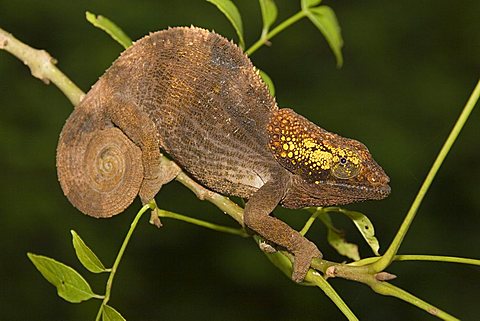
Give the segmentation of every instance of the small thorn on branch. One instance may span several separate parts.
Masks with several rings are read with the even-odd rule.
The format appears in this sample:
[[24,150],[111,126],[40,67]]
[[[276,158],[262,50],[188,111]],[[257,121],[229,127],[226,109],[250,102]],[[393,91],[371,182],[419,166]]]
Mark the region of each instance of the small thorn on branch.
[[338,272],[337,271],[337,267],[335,266],[331,266],[327,268],[325,272],[325,277],[328,278],[334,278],[336,277]]
[[381,281],[389,281],[394,279],[398,277],[397,276],[393,274],[386,272],[379,272],[374,275],[376,280]]

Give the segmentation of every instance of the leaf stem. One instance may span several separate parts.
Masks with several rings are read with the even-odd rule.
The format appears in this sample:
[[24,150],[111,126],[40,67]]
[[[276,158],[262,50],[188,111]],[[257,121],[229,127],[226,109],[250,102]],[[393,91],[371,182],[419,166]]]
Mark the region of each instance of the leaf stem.
[[119,265],[132,234],[136,227],[142,215],[149,209],[151,209],[151,204],[145,204],[140,210],[137,214],[132,222],[125,238],[115,260],[110,273],[106,286],[105,296],[100,307],[95,320],[99,321],[102,314],[102,307],[107,304],[110,298],[113,281]]
[[381,295],[395,297],[413,305],[441,319],[451,321],[458,320],[457,318],[424,301],[408,292],[387,282],[380,280],[377,274],[371,274],[368,266],[362,266],[358,267],[341,264],[327,268],[326,277],[338,277],[362,283],[369,286],[373,291]]
[[[447,256],[431,255],[395,255],[393,260],[398,262],[403,261],[429,261],[438,262],[453,263],[473,265],[480,266],[480,259],[474,259],[458,257]],[[346,265],[353,266],[362,266],[373,263],[379,260],[381,257],[370,257],[354,262],[349,263]]]
[[408,292],[387,282],[381,282],[377,281],[374,285],[371,285],[372,290],[382,295],[387,296],[392,296],[398,298],[419,308],[438,318],[449,321],[455,321],[459,320],[459,319],[447,313],[424,301],[420,299]]
[[354,321],[358,319],[353,312],[348,306],[325,278],[316,272],[312,272],[310,269],[305,279],[306,282],[312,283],[323,291],[325,294],[350,321]]
[[474,259],[458,257],[447,256],[427,255],[397,255],[394,257],[394,261],[433,261],[437,262],[456,263],[472,265],[480,266],[480,259]]
[[171,218],[193,224],[213,230],[220,232],[227,233],[243,237],[247,237],[250,235],[243,229],[233,228],[216,224],[202,220],[197,219],[187,216],[172,212],[160,209],[157,209],[158,217],[164,217]]
[[301,10],[292,16],[281,23],[269,32],[265,36],[261,36],[260,39],[256,42],[247,50],[245,52],[246,55],[249,56],[252,54],[268,41],[276,35],[285,29],[299,20],[303,18],[307,15],[307,11]]
[[389,266],[397,252],[415,216],[420,205],[439,169],[468,118],[479,98],[480,94],[480,80],[479,80],[464,108],[438,155],[420,189],[405,218],[396,235],[386,252],[379,260],[373,263],[371,267],[373,271],[378,272],[382,271]]
[[[347,318],[349,320],[353,321],[358,319],[348,306],[334,289],[321,274],[314,270],[310,269],[301,285],[315,286],[321,289],[327,296],[339,309]],[[274,253],[265,253],[268,259],[280,270],[288,277],[290,277],[292,272],[292,262],[294,261],[294,257],[290,253],[283,251],[278,251]],[[325,271],[330,267],[335,266],[339,263],[328,262],[323,260],[315,259],[318,269],[325,273]],[[257,236],[254,236],[254,240],[259,243],[261,239]]]
[[322,208],[318,208],[317,210],[313,211],[311,215],[307,221],[304,226],[299,232],[301,235],[305,236],[305,235],[311,227],[318,216],[325,213]]

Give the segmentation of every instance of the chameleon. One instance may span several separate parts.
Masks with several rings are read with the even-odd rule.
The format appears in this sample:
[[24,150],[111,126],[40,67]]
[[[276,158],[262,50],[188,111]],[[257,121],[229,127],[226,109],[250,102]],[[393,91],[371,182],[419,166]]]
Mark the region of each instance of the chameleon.
[[389,178],[372,157],[366,146],[356,140],[345,138],[321,128],[291,109],[279,107],[248,57],[231,41],[213,32],[193,26],[189,27],[175,27],[152,33],[140,39],[122,53],[92,87],[68,118],[60,134],[56,157],[58,178],[62,189],[69,201],[83,213],[99,218],[111,217],[124,211],[138,195],[144,204],[152,200],[163,185],[174,179],[179,172],[162,163],[162,154],[167,154],[185,172],[202,185],[213,191],[229,196],[236,196],[247,200],[244,210],[244,223],[247,228],[265,239],[268,243],[287,250],[294,256],[292,280],[300,282],[304,279],[313,258],[321,258],[322,254],[315,244],[272,214],[277,205],[294,209],[310,206],[341,205],[364,200],[383,199],[390,194]]

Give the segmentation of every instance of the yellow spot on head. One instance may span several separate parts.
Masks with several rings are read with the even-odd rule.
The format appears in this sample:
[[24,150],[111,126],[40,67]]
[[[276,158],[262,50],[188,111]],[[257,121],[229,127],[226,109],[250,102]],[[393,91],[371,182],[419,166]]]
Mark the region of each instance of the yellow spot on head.
[[332,162],[332,154],[329,152],[324,151],[317,149],[310,154],[310,158],[312,162],[316,163],[322,170],[327,170],[331,168]]
[[288,150],[289,146],[289,145],[285,143],[285,145],[284,143],[282,147],[284,150]]
[[312,148],[316,146],[317,145],[313,140],[312,138],[307,138],[303,140],[303,145],[307,148]]

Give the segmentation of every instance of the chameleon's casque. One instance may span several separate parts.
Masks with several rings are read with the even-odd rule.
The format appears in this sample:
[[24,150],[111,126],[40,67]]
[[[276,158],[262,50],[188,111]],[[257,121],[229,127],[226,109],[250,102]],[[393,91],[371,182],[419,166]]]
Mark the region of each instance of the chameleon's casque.
[[354,201],[385,198],[389,193],[388,178],[363,144],[326,131],[289,109],[279,109],[250,61],[237,46],[215,33],[193,27],[189,28],[174,28],[154,33],[138,41],[121,55],[92,88],[68,119],[61,133],[57,151],[58,176],[64,193],[73,205],[83,212],[95,217],[108,217],[122,212],[138,194],[145,204],[156,195],[162,185],[173,179],[178,172],[173,168],[162,165],[161,151],[165,152],[186,172],[206,187],[223,194],[248,198],[243,219],[246,225],[269,241],[285,248],[295,255],[293,279],[299,282],[304,278],[312,258],[322,256],[316,246],[286,224],[269,215],[278,204],[292,208],[346,204]]

